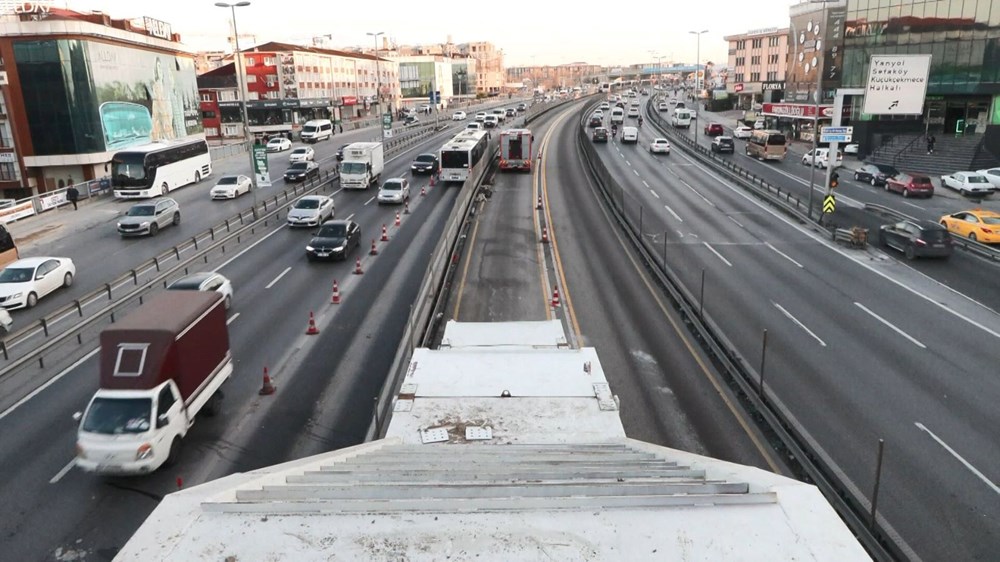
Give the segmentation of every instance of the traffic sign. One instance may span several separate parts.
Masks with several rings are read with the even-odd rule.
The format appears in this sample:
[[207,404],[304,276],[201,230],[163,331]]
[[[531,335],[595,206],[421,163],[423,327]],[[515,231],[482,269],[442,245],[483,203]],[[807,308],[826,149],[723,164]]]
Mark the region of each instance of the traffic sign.
[[852,141],[852,135],[834,134],[820,134],[820,142],[825,143],[848,143]]
[[831,134],[834,135],[852,135],[853,131],[853,126],[825,126],[821,128],[821,135]]
[[835,210],[836,204],[834,195],[828,195],[824,197],[823,204],[823,213],[828,214],[832,214]]
[[382,121],[383,129],[387,130],[391,129],[392,121],[392,112],[387,112],[382,114]]
[[384,129],[383,134],[384,138],[391,138],[393,135],[393,130],[391,129]]

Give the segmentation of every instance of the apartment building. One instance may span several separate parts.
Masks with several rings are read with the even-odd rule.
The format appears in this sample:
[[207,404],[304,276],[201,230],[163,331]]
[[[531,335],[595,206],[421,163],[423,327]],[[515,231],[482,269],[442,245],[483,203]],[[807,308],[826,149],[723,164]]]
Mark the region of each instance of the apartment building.
[[757,103],[779,101],[783,98],[785,87],[785,70],[787,65],[789,34],[788,28],[766,28],[724,37],[729,44],[728,55],[728,65],[729,73],[726,87],[728,92],[737,98],[739,106],[746,109]]
[[459,54],[476,60],[475,89],[478,94],[496,95],[503,91],[506,81],[506,74],[504,68],[503,51],[497,48],[490,42],[472,42],[455,45],[455,51]]

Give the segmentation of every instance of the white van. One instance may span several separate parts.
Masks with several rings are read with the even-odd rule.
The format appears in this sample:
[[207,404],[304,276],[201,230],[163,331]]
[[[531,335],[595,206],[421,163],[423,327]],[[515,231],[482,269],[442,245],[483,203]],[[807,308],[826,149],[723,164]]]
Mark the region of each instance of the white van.
[[610,124],[623,124],[625,117],[625,110],[620,107],[616,107],[611,111]]
[[634,144],[638,142],[638,127],[627,126],[622,128],[622,144],[629,143]]
[[307,121],[304,125],[300,134],[300,139],[304,142],[316,142],[322,140],[326,140],[331,138],[333,134],[333,124],[331,120],[327,119],[320,119]]
[[690,128],[692,116],[690,111],[685,109],[675,109],[674,113],[671,119],[672,126],[676,128]]

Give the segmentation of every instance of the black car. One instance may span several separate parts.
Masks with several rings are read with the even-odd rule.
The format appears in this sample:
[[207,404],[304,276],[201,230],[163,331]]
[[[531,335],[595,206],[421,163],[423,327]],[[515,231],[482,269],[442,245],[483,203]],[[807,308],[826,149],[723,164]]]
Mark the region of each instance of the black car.
[[355,222],[350,220],[332,220],[322,224],[306,247],[306,254],[309,261],[324,259],[346,259],[351,249],[359,246],[361,241],[361,233],[359,225]]
[[345,144],[341,146],[340,146],[336,153],[336,157],[337,161],[342,161],[344,158],[344,150],[351,144]]
[[863,181],[868,182],[873,186],[884,186],[888,179],[898,175],[900,172],[890,165],[880,164],[865,163],[854,172],[854,179],[857,181]]
[[907,259],[913,259],[917,257],[934,257],[947,258],[951,255],[953,248],[951,236],[945,226],[929,220],[905,220],[897,223],[880,226],[880,239],[883,244],[904,253]]
[[590,118],[588,125],[590,127],[599,127],[603,125],[603,123],[602,118],[595,115]]
[[318,176],[319,170],[319,165],[312,161],[305,161],[301,162],[296,162],[289,167],[284,174],[284,179],[287,181],[304,181],[312,177]]
[[724,136],[715,136],[711,145],[711,151],[718,153],[734,153],[735,147],[732,137]]
[[506,108],[505,111],[505,115],[508,117],[513,117],[515,114],[515,109],[513,108]]
[[598,127],[593,130],[592,136],[592,142],[596,143],[600,142],[607,143],[609,138],[609,133],[607,129],[603,127]]
[[411,164],[411,173],[423,173],[432,174],[437,172],[439,167],[438,157],[434,154],[426,153],[417,156]]

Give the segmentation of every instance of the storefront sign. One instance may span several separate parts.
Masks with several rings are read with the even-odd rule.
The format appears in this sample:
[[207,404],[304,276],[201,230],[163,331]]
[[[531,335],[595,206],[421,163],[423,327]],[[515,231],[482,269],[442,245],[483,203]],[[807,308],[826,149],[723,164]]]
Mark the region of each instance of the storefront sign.
[[744,89],[744,84],[740,83],[734,85],[734,92],[738,93],[743,91]]
[[[764,103],[762,113],[771,116],[795,118],[813,118],[816,114],[816,106],[811,104],[766,103]],[[833,115],[834,108],[830,105],[819,105],[821,112],[819,117],[828,118]]]
[[357,104],[357,98],[354,96],[342,96],[342,104],[346,106],[352,106]]
[[927,87],[931,54],[923,55],[872,55],[871,58],[864,102],[863,112],[872,115],[918,115],[923,113],[923,105]]
[[165,22],[148,17],[144,17],[143,20],[145,29],[150,36],[156,37],[170,41],[172,38],[172,30],[170,24]]
[[772,81],[770,82],[763,82],[761,83],[763,91],[784,90],[785,88],[785,81]]
[[14,205],[0,210],[0,223],[5,223],[9,222],[36,214],[35,213],[34,207],[31,201],[27,201],[20,204]]
[[18,15],[22,14],[33,15],[46,15],[50,13],[51,7],[55,3],[51,0],[21,1],[4,0],[0,0],[0,14],[13,14]]
[[16,153],[12,152],[0,152],[0,163],[13,163],[17,161],[16,157]]

